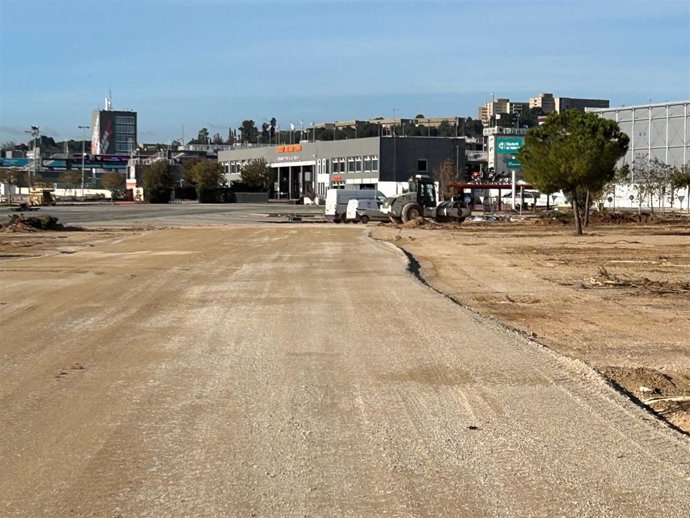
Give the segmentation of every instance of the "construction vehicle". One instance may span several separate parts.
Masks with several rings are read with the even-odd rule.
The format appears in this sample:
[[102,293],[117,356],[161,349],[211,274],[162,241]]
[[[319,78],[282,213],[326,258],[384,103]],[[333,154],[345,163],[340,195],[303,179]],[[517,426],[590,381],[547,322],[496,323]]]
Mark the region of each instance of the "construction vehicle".
[[470,214],[471,210],[465,201],[457,199],[445,201],[439,201],[437,188],[434,179],[426,175],[417,175],[409,180],[409,191],[402,194],[395,195],[387,198],[381,210],[384,213],[388,214],[390,221],[398,224],[422,217],[432,219],[440,222],[451,221],[463,222]]
[[40,187],[32,187],[29,191],[29,195],[27,201],[28,205],[33,206],[41,206],[56,205],[56,201],[53,195],[54,190],[46,188]]

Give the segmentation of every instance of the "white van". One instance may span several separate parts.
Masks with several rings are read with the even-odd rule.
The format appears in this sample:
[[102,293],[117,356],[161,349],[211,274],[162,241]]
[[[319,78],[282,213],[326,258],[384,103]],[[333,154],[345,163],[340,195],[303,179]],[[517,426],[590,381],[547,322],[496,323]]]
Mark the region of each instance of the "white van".
[[385,196],[381,193],[377,191],[364,189],[359,190],[351,189],[328,189],[326,195],[325,209],[324,214],[326,218],[335,222],[339,223],[347,220],[347,205],[350,200],[385,200]]

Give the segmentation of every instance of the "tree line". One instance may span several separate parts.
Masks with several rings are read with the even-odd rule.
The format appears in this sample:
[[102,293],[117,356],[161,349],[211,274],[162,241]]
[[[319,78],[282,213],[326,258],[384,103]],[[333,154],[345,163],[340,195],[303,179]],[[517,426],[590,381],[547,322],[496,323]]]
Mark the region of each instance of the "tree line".
[[[457,117],[455,124],[444,120],[437,126],[432,126],[423,114],[419,114],[413,119],[398,119],[393,129],[389,126],[384,127],[381,123],[368,121],[355,121],[353,125],[338,127],[333,123],[317,127],[312,123],[306,126],[290,124],[288,128],[280,128],[275,117],[257,127],[253,119],[244,120],[238,128],[229,128],[226,137],[217,132],[212,136],[207,128],[201,128],[195,137],[186,144],[199,145],[271,144],[286,143],[295,143],[306,139],[311,140],[328,141],[372,137],[394,132],[399,136],[423,136],[446,137],[464,136],[469,137],[481,137],[483,133],[483,123],[477,119]],[[174,140],[172,146],[181,145],[180,140]],[[372,121],[384,119],[379,117]]]
[[144,167],[142,173],[142,182],[145,200],[150,203],[169,203],[174,191],[180,190],[180,194],[193,191],[197,200],[201,203],[213,203],[221,201],[223,193],[227,191],[242,192],[266,192],[270,193],[276,180],[276,171],[270,167],[264,159],[253,160],[244,166],[241,173],[241,181],[227,185],[224,166],[217,161],[201,158],[197,158],[183,163],[180,170],[176,171],[175,167],[166,160],[158,160]]

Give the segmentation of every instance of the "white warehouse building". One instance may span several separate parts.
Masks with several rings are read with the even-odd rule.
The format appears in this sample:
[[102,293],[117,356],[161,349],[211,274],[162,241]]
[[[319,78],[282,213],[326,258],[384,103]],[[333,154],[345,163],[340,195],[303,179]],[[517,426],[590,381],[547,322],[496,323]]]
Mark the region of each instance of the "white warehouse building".
[[[587,110],[607,119],[616,121],[622,131],[630,137],[628,151],[619,163],[627,164],[634,169],[635,164],[655,159],[663,163],[676,167],[690,163],[690,100],[674,102]],[[640,199],[634,184],[633,175],[633,185],[621,186],[615,189],[612,205],[620,207],[624,206],[649,208],[651,203],[658,207],[682,208],[683,199],[690,212],[690,193],[685,189],[680,189],[663,197],[647,198]]]
[[630,137],[629,149],[623,160],[632,167],[637,160],[650,160],[655,158],[664,163],[675,166],[679,166],[690,162],[690,144],[689,140],[690,124],[690,100],[674,102],[601,109],[587,109],[606,119],[617,121],[619,128]]

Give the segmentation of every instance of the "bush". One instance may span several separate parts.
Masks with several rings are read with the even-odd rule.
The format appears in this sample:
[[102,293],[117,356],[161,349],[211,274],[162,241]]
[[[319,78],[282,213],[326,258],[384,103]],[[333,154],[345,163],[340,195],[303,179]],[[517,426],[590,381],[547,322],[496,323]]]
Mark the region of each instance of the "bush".
[[159,203],[168,203],[171,198],[171,189],[163,187],[150,187],[145,193],[145,198],[147,202],[152,204]]
[[206,187],[200,185],[197,187],[197,191],[198,199],[199,203],[217,203],[218,199],[218,188]]
[[145,167],[142,175],[143,179],[144,197],[148,203],[168,203],[171,197],[171,193],[174,183],[169,162],[161,160],[149,165]]
[[62,225],[58,223],[58,218],[54,216],[47,215],[39,218],[40,220],[40,228],[44,230],[57,230],[62,228]]

